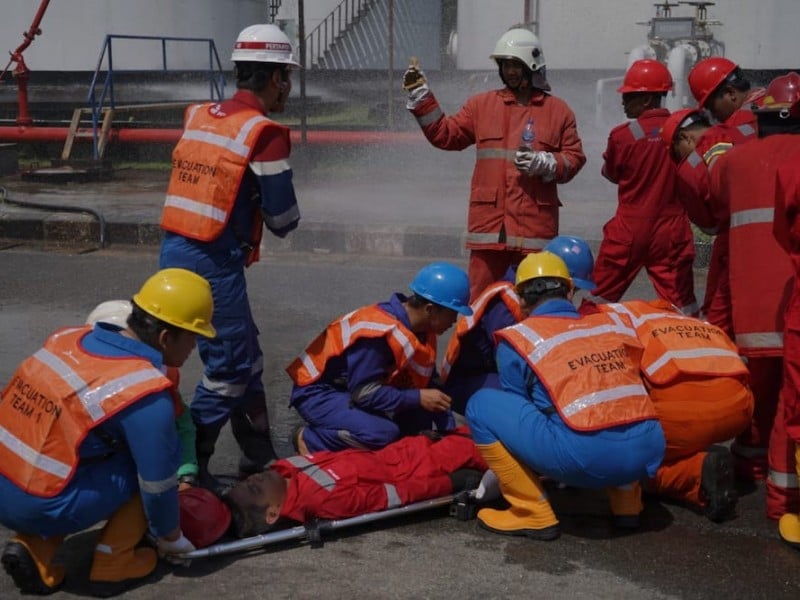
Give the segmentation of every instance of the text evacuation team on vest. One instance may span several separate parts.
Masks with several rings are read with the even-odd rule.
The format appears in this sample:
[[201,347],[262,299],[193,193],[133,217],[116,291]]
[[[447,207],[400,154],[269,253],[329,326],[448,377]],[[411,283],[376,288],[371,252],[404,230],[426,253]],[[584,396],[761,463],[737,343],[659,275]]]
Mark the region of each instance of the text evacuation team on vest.
[[[271,440],[258,329],[248,297],[245,269],[258,260],[263,228],[282,238],[298,226],[300,215],[292,181],[289,130],[271,117],[285,108],[297,62],[288,37],[275,25],[253,25],[240,32],[233,49],[237,92],[229,100],[187,107],[183,134],[175,148],[161,223],[164,232],[159,269],[128,301],[111,301],[116,316],[90,316],[89,324],[59,329],[16,369],[0,400],[0,523],[16,532],[2,552],[2,566],[22,593],[45,595],[59,589],[68,573],[55,557],[64,537],[103,522],[89,574],[92,595],[107,597],[148,581],[160,557],[178,565],[197,545],[185,535],[179,490],[202,487],[222,496],[240,531],[260,532],[284,518],[353,516],[346,491],[326,470],[344,462],[353,491],[361,474],[378,476],[382,495],[356,505],[368,511],[477,486],[478,524],[487,531],[549,542],[562,534],[559,516],[547,488],[603,489],[615,528],[638,529],[644,491],[685,504],[716,523],[736,517],[736,480],[766,480],[768,517],[779,521],[779,537],[800,549],[800,371],[799,296],[793,291],[800,269],[800,75],[789,72],[757,92],[731,60],[716,56],[699,62],[688,76],[697,107],[670,113],[661,104],[674,85],[669,70],[655,60],[633,62],[619,90],[627,122],[611,130],[601,172],[618,190],[618,210],[604,228],[596,264],[586,241],[560,232],[558,187],[574,178],[586,163],[574,112],[551,92],[542,45],[529,30],[517,26],[502,34],[492,54],[502,86],[469,98],[455,115],[446,116],[416,60],[402,77],[409,109],[429,143],[446,151],[477,147],[467,221],[468,269],[434,259],[396,292],[337,317],[312,340],[301,342],[286,372],[292,384],[289,405],[304,422],[290,436],[298,455],[279,460]],[[231,494],[208,469],[220,431],[228,422],[239,449],[239,483]],[[705,297],[698,303],[694,294],[692,223],[715,238]],[[178,371],[196,345],[205,370],[184,413]],[[652,281],[658,299],[622,299],[642,267]],[[437,356],[438,339],[452,328],[445,356]],[[156,548],[139,544],[148,532]]]

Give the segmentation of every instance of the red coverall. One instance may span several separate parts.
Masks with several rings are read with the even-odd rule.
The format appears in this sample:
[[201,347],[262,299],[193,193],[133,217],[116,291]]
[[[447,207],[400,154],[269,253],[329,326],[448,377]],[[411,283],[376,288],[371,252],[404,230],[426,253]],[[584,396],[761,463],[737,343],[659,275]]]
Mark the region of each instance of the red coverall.
[[700,312],[695,299],[693,273],[694,251],[693,235],[686,212],[676,193],[676,169],[667,149],[660,139],[660,130],[670,113],[667,109],[659,108],[646,111],[635,120],[612,129],[604,156],[603,175],[618,186],[618,207],[615,215],[603,228],[603,238],[592,276],[597,285],[592,294],[610,302],[618,302],[643,266],[646,270],[658,296],[674,305],[685,314],[695,316]]
[[772,233],[774,206],[776,169],[782,159],[800,148],[800,136],[777,134],[757,139],[733,148],[718,160],[710,174],[710,191],[713,198],[721,200],[730,209],[730,283],[735,339],[741,354],[747,357],[755,406],[751,427],[737,437],[731,448],[740,477],[753,479],[764,478],[767,463],[770,471],[767,483],[767,516],[776,519],[788,512],[797,512],[797,492],[786,487],[788,474],[795,474],[794,447],[786,435],[783,418],[775,418],[782,376],[782,346],[783,314],[791,277],[791,264],[785,253],[778,245]]
[[[452,485],[448,474],[463,468],[469,468],[484,471],[488,468],[464,426],[435,443],[424,435],[403,438],[377,451],[347,449],[335,452],[323,451],[307,455],[278,460],[270,467],[289,480],[285,499],[280,516],[302,523],[314,518],[346,518],[399,506],[452,493]],[[324,486],[320,479],[328,479]]]
[[679,164],[678,170],[679,184],[679,195],[686,205],[690,220],[702,229],[715,232],[716,236],[714,240],[707,279],[705,295],[700,313],[708,321],[724,330],[730,337],[734,336],[731,312],[731,302],[728,275],[728,208],[720,198],[711,198],[709,190],[709,172],[718,158],[734,146],[755,138],[755,125],[753,113],[745,110],[735,112],[728,122],[709,128],[698,141],[694,151]]
[[[519,263],[525,254],[538,251],[559,232],[559,201],[556,184],[569,182],[584,165],[586,160],[578,134],[574,114],[563,100],[536,90],[527,106],[519,106],[512,91],[505,88],[479,94],[468,99],[462,108],[453,116],[445,116],[433,94],[426,96],[412,112],[430,143],[441,150],[461,150],[476,144],[476,161],[471,183],[466,244],[471,251],[468,270],[472,301],[490,284],[503,278],[509,266]],[[557,161],[555,177],[551,182],[521,174],[514,165],[515,153],[519,147],[522,132],[529,119],[533,119],[535,132],[534,150],[551,152]]]
[[[774,218],[774,233],[777,240],[790,256],[794,271],[793,288],[785,314],[784,335],[784,367],[783,382],[778,409],[784,418],[786,434],[795,445],[794,454],[797,458],[797,450],[800,446],[800,153],[796,153],[782,163],[777,172],[775,213]],[[792,487],[798,495],[798,484],[797,473],[787,472],[787,494],[791,492]],[[788,446],[786,454],[791,454],[793,449]],[[787,467],[791,464],[791,460],[787,460]]]

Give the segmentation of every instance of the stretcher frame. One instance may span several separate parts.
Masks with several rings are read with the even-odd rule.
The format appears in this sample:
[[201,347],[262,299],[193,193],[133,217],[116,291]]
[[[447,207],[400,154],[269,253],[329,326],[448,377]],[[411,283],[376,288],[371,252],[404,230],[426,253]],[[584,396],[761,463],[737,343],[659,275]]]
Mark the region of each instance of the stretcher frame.
[[431,509],[451,504],[451,515],[463,520],[470,518],[468,492],[457,493],[413,503],[407,505],[343,519],[327,520],[315,520],[305,524],[234,541],[219,543],[208,547],[177,555],[183,559],[206,558],[251,550],[265,546],[293,540],[308,540],[312,546],[322,546],[322,533]]

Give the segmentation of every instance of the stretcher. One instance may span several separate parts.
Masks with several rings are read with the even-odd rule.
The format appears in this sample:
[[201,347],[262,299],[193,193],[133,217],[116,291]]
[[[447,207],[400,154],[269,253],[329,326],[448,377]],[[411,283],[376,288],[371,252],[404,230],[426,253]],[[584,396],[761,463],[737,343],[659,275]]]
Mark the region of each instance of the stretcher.
[[327,520],[316,520],[290,528],[271,532],[229,542],[224,542],[179,555],[180,558],[189,559],[203,558],[247,551],[269,545],[293,540],[308,541],[312,547],[321,547],[323,534],[327,532],[440,507],[450,505],[450,514],[460,520],[468,520],[474,517],[476,508],[472,497],[474,490],[461,492],[385,510],[343,519]]

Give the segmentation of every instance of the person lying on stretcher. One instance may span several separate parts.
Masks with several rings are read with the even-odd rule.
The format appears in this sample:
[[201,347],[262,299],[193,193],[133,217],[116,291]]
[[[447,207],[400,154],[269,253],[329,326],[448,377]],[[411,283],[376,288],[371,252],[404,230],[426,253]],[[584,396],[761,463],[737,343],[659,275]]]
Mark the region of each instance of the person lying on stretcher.
[[379,450],[348,449],[336,452],[326,451],[278,460],[263,472],[252,475],[232,488],[223,498],[230,508],[232,515],[232,533],[241,538],[256,536],[282,525],[284,520],[305,523],[313,519],[343,519],[451,494],[477,487],[487,466],[469,435],[467,427],[461,427],[439,439],[433,436],[421,435],[403,438]]

